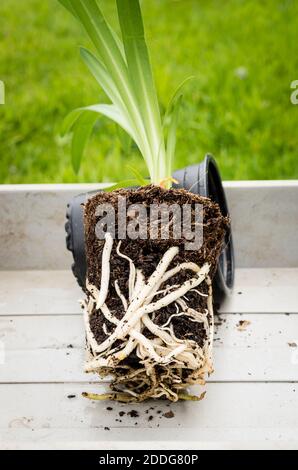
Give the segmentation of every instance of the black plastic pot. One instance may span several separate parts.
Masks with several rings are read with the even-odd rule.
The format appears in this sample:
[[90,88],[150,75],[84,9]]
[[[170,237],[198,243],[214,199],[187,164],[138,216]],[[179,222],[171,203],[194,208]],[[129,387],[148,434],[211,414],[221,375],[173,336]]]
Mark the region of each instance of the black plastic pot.
[[[224,216],[228,216],[229,212],[226,198],[219,171],[216,163],[214,159],[211,155],[207,154],[202,162],[198,164],[192,165],[177,171],[173,174],[173,178],[177,180],[178,184],[173,185],[177,188],[183,188],[189,191],[211,199],[219,204],[221,211]],[[214,281],[214,296],[217,301],[221,301],[223,297],[231,291],[234,281],[234,252],[232,234],[231,226],[225,235],[224,246],[221,254],[219,260],[217,272]]]
[[[207,155],[202,162],[176,171],[172,176],[179,182],[173,187],[186,189],[194,193],[210,198],[219,204],[223,215],[228,215],[229,213],[221,178],[215,161],[212,156]],[[82,204],[99,191],[92,191],[74,197],[67,207],[65,230],[67,235],[66,240],[67,249],[72,252],[74,261],[72,265],[72,271],[78,282],[81,287],[85,286],[86,274],[86,261],[84,235],[83,212]],[[229,292],[233,285],[234,277],[234,255],[231,228],[226,234],[224,247],[220,256],[218,268],[214,282],[214,296],[217,302],[221,301],[223,296]]]

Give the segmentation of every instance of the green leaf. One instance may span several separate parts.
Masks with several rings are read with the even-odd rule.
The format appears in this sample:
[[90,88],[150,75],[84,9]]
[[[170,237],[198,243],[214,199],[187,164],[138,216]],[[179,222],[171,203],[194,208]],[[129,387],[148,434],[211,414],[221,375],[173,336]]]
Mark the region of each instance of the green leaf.
[[[74,147],[79,149],[74,160],[77,169],[81,160],[83,150],[88,138],[87,128],[95,117],[83,117],[87,111],[103,115],[111,119],[126,132],[134,141],[140,150],[149,170],[151,181],[156,184],[171,175],[171,162],[175,151],[178,110],[180,102],[180,87],[176,93],[170,103],[168,111],[162,123],[157,96],[145,37],[141,10],[139,0],[117,0],[117,8],[122,38],[122,41],[106,21],[98,4],[97,0],[60,0],[61,4],[65,6],[81,23],[96,48],[97,57],[85,49],[81,49],[81,54],[85,63],[112,103],[95,105],[73,111],[65,120],[63,124],[63,133],[67,133],[70,129],[74,129]],[[80,134],[78,129],[82,122],[85,129],[80,136],[83,140],[82,146],[78,141]],[[164,131],[168,120],[167,146],[165,144]]]
[[107,192],[110,192],[114,190],[119,189],[126,187],[133,187],[138,186],[138,181],[135,179],[126,179],[128,180],[123,180],[106,188],[102,188]]
[[85,108],[79,108],[72,110],[64,119],[61,126],[60,132],[60,136],[63,137],[70,132],[73,126],[82,113],[84,112]]
[[139,0],[117,0],[117,4],[118,14],[127,62],[129,77],[137,98],[139,108],[141,113],[151,149],[155,166],[159,163],[157,161],[160,154],[160,147],[163,146],[162,131],[160,113],[151,67],[149,56],[144,34],[144,29]]
[[78,173],[85,148],[93,129],[93,127],[98,117],[95,113],[84,113],[79,119],[75,125],[74,130],[72,141],[72,165],[75,173]]
[[58,0],[68,11],[76,17],[77,17],[76,13],[72,5],[72,4],[71,0]]
[[[78,172],[85,147],[92,131],[93,126],[97,119],[99,114],[109,118],[122,128],[132,138],[134,138],[133,134],[133,130],[128,127],[128,124],[116,106],[105,104],[99,104],[75,109],[68,114],[64,120],[61,130],[61,135],[63,136],[68,133],[73,129],[74,134],[72,141],[72,159],[73,167],[76,173]],[[80,126],[84,127],[80,133]],[[81,144],[78,139],[83,139]]]
[[113,103],[118,105],[120,107],[124,107],[122,99],[113,80],[107,71],[103,63],[92,53],[88,49],[81,47],[80,50],[80,54],[83,60],[93,76]]
[[172,111],[169,115],[169,120],[170,120],[168,128],[168,132],[166,146],[166,161],[169,174],[171,174],[173,160],[175,155],[176,143],[177,137],[176,136],[178,124],[179,110],[181,103],[182,99],[182,95],[180,93],[172,103]]
[[132,172],[135,177],[137,181],[140,186],[145,186],[151,183],[143,177],[135,168],[130,165],[127,165],[127,168]]
[[166,116],[168,112],[170,112],[174,102],[175,101],[177,100],[178,96],[182,94],[182,90],[185,86],[187,84],[191,81],[197,79],[197,77],[193,76],[189,76],[180,83],[174,92],[168,104],[167,109],[165,115]]
[[166,143],[166,156],[167,174],[170,175],[172,174],[172,168],[176,147],[176,136],[178,124],[179,110],[181,105],[182,97],[182,90],[188,83],[196,78],[195,76],[191,76],[184,79],[176,89],[171,98],[167,107],[163,120],[163,128],[165,133],[165,128],[168,128]]
[[147,136],[141,114],[140,108],[138,105],[133,85],[131,82],[126,62],[123,56],[123,47],[119,46],[119,39],[106,21],[98,5],[96,0],[69,0],[71,6],[96,48],[100,59],[105,68],[116,87],[124,105],[127,116],[129,116],[129,122],[128,126],[133,134],[135,140],[146,162],[152,177],[154,177],[154,165],[152,153],[150,149],[150,143]]
[[127,155],[130,153],[132,144],[132,139],[120,126],[116,125],[116,129],[117,135],[121,144],[122,149],[125,155]]
[[119,38],[115,40],[116,35],[106,21],[95,0],[68,0],[70,1],[86,31],[96,47],[101,61],[110,77],[110,82],[114,83],[123,102],[126,107],[127,111],[135,113],[134,119],[139,116],[139,112],[136,106],[135,99],[130,86],[127,67],[121,51],[118,45]]
[[72,128],[81,115],[87,112],[95,113],[100,114],[107,117],[113,121],[121,127],[134,139],[133,131],[119,109],[116,106],[107,104],[97,104],[89,106],[78,108],[70,112],[66,117],[63,122],[61,130],[61,134],[62,136],[71,131]]

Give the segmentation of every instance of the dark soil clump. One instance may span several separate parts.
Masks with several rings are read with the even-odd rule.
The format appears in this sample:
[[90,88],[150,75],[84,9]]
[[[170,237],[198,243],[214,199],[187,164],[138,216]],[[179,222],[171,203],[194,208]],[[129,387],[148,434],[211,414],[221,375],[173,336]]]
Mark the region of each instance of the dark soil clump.
[[173,418],[175,416],[173,412],[174,411],[170,411],[163,414],[164,417],[170,419],[168,418]]
[[139,417],[139,415],[138,411],[134,410],[132,410],[128,412],[127,411],[127,415],[133,418],[135,418]]

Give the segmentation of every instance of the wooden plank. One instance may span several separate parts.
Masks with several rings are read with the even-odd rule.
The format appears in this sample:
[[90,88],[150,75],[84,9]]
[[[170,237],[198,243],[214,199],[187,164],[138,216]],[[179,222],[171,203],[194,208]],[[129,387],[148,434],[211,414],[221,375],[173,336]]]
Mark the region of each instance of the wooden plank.
[[258,267],[298,267],[298,233],[297,229],[298,211],[297,201],[298,197],[298,180],[291,181],[258,181],[226,182],[225,187],[231,216],[235,249],[236,265],[243,268]]
[[[68,269],[72,262],[70,253],[66,250],[65,241],[65,232],[64,228],[67,205],[75,195],[95,189],[95,185],[53,185],[4,185],[0,187],[0,269]],[[99,184],[97,188],[103,186]]]
[[[34,446],[40,448],[48,445],[61,447],[114,448],[131,447],[148,448],[143,446],[148,443],[155,448],[162,444],[166,448],[171,446],[193,448],[209,445],[228,447],[232,441],[236,447],[254,443],[273,441],[276,448],[287,446],[289,441],[297,448],[298,423],[297,386],[289,383],[269,383],[219,384],[209,384],[205,399],[201,402],[179,403],[168,406],[166,402],[150,402],[134,405],[125,405],[117,403],[91,402],[81,397],[81,390],[101,391],[99,386],[75,384],[0,385],[0,397],[2,408],[0,419],[0,444],[2,448]],[[119,411],[127,412],[135,408],[139,414],[139,418],[131,418],[126,414],[120,419]],[[171,419],[164,418],[163,414],[172,410],[175,416]],[[106,406],[112,406],[112,410],[108,411]],[[150,414],[154,419],[148,421]],[[153,409],[146,412],[152,405]],[[67,397],[75,394],[74,398]]]
[[0,271],[0,315],[57,314],[80,314],[81,310],[78,301],[83,296],[82,291],[78,286],[75,279],[70,270],[66,271]]
[[[64,228],[66,205],[74,195],[102,188],[103,184],[53,185],[0,185],[0,269],[68,269],[72,258],[65,248],[65,237]],[[298,180],[290,181],[250,181],[224,182],[232,220],[236,255],[236,264],[240,267],[298,267],[298,234],[297,229],[298,207],[297,203],[298,193]]]
[[[0,271],[0,315],[65,314],[80,314],[81,310],[78,301],[83,295],[74,278],[71,271]],[[279,313],[287,312],[294,313],[298,312],[298,299],[297,295],[298,275],[298,269],[289,269],[285,268],[273,269],[237,269],[235,287],[232,295],[222,304],[220,311],[227,313],[237,312],[250,313],[260,312]]]
[[[97,376],[83,373],[84,351],[84,337],[82,317],[76,315],[70,316],[13,316],[0,318],[0,340],[3,346],[4,354],[0,368],[0,382],[81,382],[98,381]],[[220,315],[216,329],[214,345],[215,373],[210,377],[210,381],[298,381],[298,315],[272,315],[268,314],[232,315]],[[244,331],[239,331],[239,322],[245,320],[250,322]]]
[[298,268],[274,268],[260,269],[245,268],[236,270],[235,280],[235,284],[232,295],[226,298],[220,308],[221,312],[235,312],[252,313],[259,312],[278,313],[287,312],[298,313],[298,297],[297,293],[298,279]]

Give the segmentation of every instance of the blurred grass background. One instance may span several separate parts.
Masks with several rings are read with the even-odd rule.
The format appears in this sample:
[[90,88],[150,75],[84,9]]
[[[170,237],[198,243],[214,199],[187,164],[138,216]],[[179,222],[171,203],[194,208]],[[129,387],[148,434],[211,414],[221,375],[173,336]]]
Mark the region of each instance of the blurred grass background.
[[[298,77],[297,33],[298,29],[298,2],[289,0],[243,1],[237,0],[143,0],[143,8],[146,30],[162,109],[180,81],[193,73],[198,78],[185,89],[178,136],[178,146],[175,164],[176,168],[197,162],[208,152],[214,153],[225,179],[269,179],[298,178],[298,107],[290,103],[290,83]],[[135,150],[129,156],[123,154],[115,126],[104,119],[99,121],[83,161],[79,174],[75,175],[71,167],[69,143],[56,137],[63,117],[75,107],[104,101],[105,97],[79,58],[78,45],[89,46],[86,36],[72,17],[54,0],[2,0],[0,4],[0,78],[6,84],[6,104],[0,107],[0,183],[31,183],[117,181],[131,176],[127,162],[146,174],[143,162]],[[114,0],[102,0],[107,17],[115,24]]]

